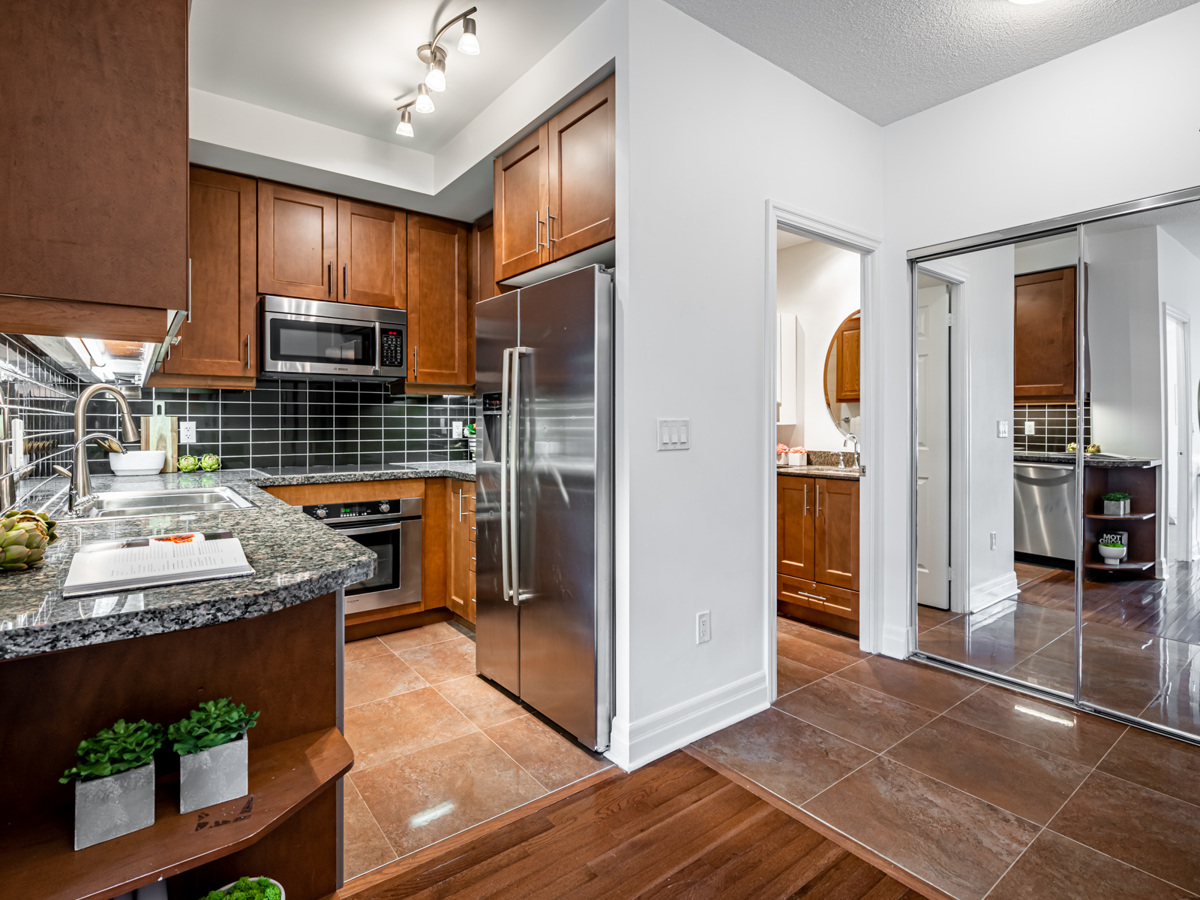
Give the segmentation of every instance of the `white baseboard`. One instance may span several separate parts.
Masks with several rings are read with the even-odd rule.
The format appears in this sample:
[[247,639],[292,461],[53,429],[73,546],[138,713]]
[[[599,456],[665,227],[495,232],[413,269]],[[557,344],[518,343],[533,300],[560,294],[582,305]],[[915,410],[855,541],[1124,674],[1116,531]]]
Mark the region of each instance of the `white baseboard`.
[[1011,598],[1018,593],[1018,583],[1015,571],[1011,571],[989,581],[971,587],[969,594],[970,612],[978,612],[1002,600]]
[[606,756],[624,769],[633,770],[697,740],[769,707],[767,672],[763,670],[722,687],[633,722],[618,717],[614,719],[609,749]]
[[904,659],[909,656],[914,643],[910,638],[910,628],[903,626],[886,625],[883,630],[881,654],[896,659]]

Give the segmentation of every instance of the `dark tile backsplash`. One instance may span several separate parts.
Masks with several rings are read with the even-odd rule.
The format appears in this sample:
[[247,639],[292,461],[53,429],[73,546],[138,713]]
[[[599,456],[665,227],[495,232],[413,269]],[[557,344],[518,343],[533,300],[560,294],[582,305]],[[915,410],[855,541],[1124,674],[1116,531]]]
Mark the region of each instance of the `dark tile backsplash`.
[[[1076,404],[1071,404],[1044,405],[1015,405],[1013,421],[1014,452],[1066,452],[1068,444],[1076,440]],[[1085,445],[1091,441],[1090,405],[1085,403],[1083,410]],[[1031,436],[1025,433],[1026,421],[1033,421],[1035,433]]]
[[[391,397],[386,385],[377,383],[261,380],[253,391],[145,388],[138,399],[130,399],[131,412],[137,417],[153,415],[156,400],[165,403],[164,414],[197,424],[197,442],[180,446],[180,454],[217,453],[225,468],[297,467],[313,470],[334,466],[351,466],[367,469],[394,464],[470,460],[467,437],[451,438],[453,421],[473,421],[473,398],[463,396]],[[85,385],[76,377],[65,373],[17,336],[0,334],[0,383],[16,416],[25,422],[25,443],[35,467],[18,489],[18,497],[51,476],[54,463],[70,467],[74,400]],[[88,430],[117,434],[116,402],[102,395],[89,405]],[[106,453],[94,445],[88,450],[93,473],[108,473]]]

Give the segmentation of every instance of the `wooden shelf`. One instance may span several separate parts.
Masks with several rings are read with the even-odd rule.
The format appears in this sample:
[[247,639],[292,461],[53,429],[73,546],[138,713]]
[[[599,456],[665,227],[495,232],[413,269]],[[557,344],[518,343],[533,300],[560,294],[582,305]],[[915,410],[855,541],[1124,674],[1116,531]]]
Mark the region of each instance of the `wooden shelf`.
[[1153,561],[1143,561],[1141,562],[1124,562],[1117,565],[1112,565],[1102,562],[1085,562],[1085,568],[1106,571],[1144,571],[1156,565]]
[[1156,514],[1153,512],[1145,513],[1113,516],[1100,514],[1085,514],[1085,518],[1089,519],[1113,521],[1132,520],[1145,521],[1154,518]]
[[220,858],[257,842],[301,809],[352,767],[353,751],[337,728],[313,732],[257,749],[251,744],[249,767],[250,796],[183,815],[178,813],[178,791],[170,776],[160,777],[156,792],[156,821],[151,827],[76,852],[73,848],[73,822],[58,820],[29,823],[19,839],[0,851],[0,871],[4,871],[5,895],[48,898],[109,898]]

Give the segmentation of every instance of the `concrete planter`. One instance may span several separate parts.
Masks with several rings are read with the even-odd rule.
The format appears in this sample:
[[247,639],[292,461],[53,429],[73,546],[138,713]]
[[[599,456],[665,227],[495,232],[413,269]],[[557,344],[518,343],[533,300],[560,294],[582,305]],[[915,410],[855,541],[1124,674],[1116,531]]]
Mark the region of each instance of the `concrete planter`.
[[1130,500],[1115,501],[1103,500],[1103,514],[1107,516],[1124,516],[1130,514]]
[[235,741],[192,754],[180,756],[180,812],[185,813],[245,796],[248,792],[248,738],[244,735]]
[[153,762],[144,766],[104,778],[75,783],[75,818],[74,849],[79,850],[148,827],[155,822],[155,766]]

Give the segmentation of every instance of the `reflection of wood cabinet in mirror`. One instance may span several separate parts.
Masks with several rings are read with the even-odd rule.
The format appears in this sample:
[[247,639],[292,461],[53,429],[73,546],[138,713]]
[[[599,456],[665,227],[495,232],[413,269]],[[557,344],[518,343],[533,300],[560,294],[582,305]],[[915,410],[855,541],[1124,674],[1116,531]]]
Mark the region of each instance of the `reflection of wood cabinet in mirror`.
[[1017,404],[1075,401],[1076,270],[1074,266],[1023,275],[1015,278],[1014,349],[1014,397]]
[[832,338],[827,353],[824,370],[824,391],[826,405],[835,424],[843,435],[857,431],[854,422],[860,415],[859,409],[861,377],[861,312],[857,309],[841,323]]

